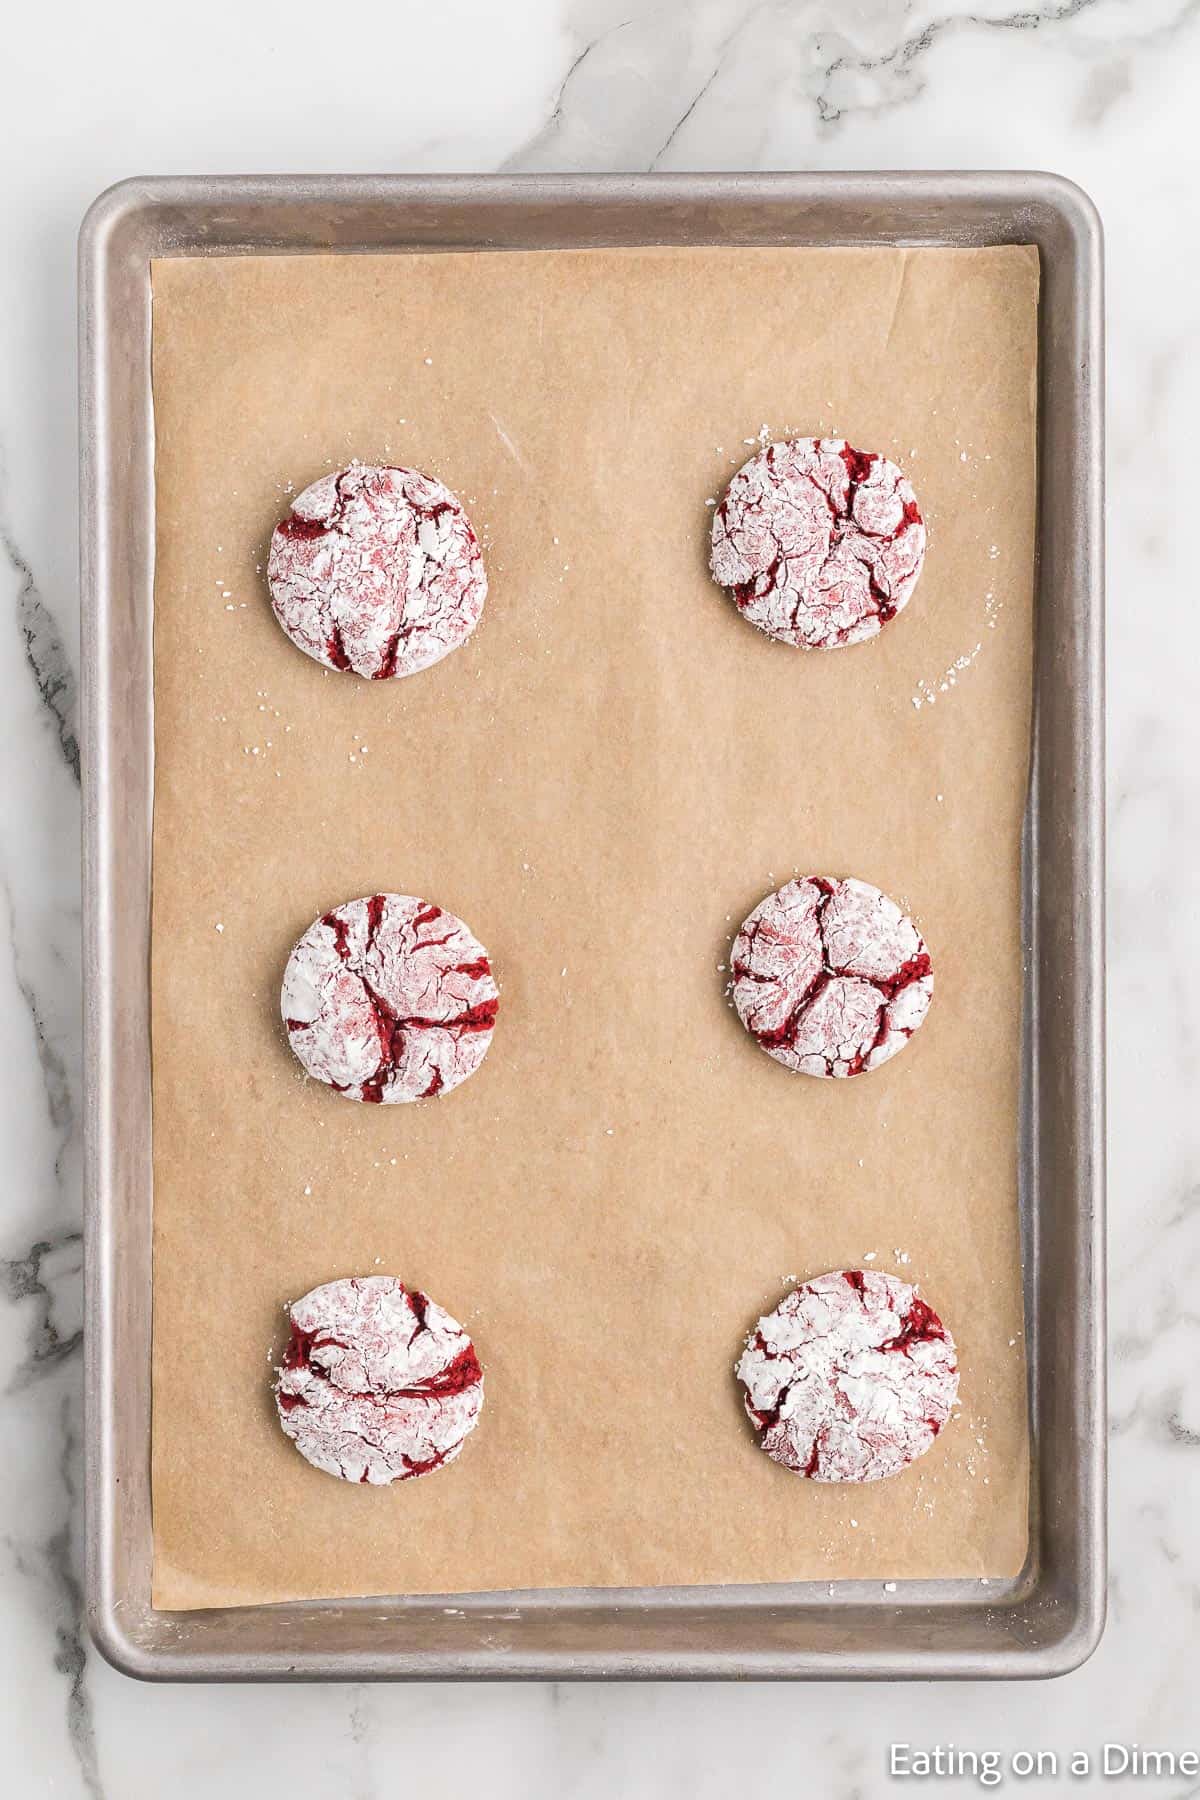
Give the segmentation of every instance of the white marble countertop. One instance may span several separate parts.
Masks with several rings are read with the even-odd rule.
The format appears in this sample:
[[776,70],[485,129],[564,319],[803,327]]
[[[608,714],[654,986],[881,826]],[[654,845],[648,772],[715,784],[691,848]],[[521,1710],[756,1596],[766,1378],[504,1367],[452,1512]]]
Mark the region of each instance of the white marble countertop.
[[[202,1796],[513,1796],[726,1796],[767,1772],[774,1792],[884,1795],[888,1743],[1091,1750],[1106,1740],[1179,1750],[1200,1744],[1195,1688],[1200,1642],[1200,1301],[1200,1117],[1192,1084],[1200,1068],[1200,838],[1191,809],[1200,799],[1200,608],[1188,547],[1195,497],[1184,423],[1200,402],[1195,247],[1200,0],[905,0],[519,0],[503,8],[482,0],[367,0],[347,13],[300,0],[282,8],[220,0],[182,12],[136,0],[89,8],[15,8],[5,24],[0,219],[0,673],[3,781],[0,785],[0,1139],[9,1171],[0,1232],[0,1687],[6,1695],[3,1759],[11,1795]],[[1037,167],[1066,173],[1093,194],[1108,227],[1110,355],[1110,576],[1112,1564],[1110,1628],[1090,1664],[1052,1686],[644,1686],[146,1688],[114,1674],[91,1650],[80,1624],[80,1113],[74,246],[78,221],[95,192],[128,173],[307,170],[880,168],[894,166]],[[1196,1793],[1194,1778],[1140,1782],[1139,1792]],[[976,1791],[967,1779],[933,1784],[953,1794]]]

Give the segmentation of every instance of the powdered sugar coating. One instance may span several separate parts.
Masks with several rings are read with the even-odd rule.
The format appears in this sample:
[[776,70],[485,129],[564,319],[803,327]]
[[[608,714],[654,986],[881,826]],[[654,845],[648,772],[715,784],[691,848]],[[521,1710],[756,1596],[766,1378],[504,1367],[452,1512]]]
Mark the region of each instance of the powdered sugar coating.
[[902,1049],[926,1017],[933,990],[932,964],[920,932],[893,900],[860,880],[813,876],[794,880],[766,897],[745,920],[732,946],[730,993],[742,1023],[763,1049],[791,1070],[821,1077],[845,1078],[878,1068]]
[[876,635],[906,604],[920,575],[927,535],[912,487],[896,464],[875,453],[855,450],[841,439],[800,438],[769,445],[738,470],[715,513],[712,530],[711,570],[716,581],[731,592],[744,617],[772,638],[797,646],[828,649],[859,643]]
[[470,1338],[459,1323],[428,1298],[390,1275],[335,1280],[314,1289],[290,1306],[291,1336],[274,1384],[281,1428],[312,1465],[348,1481],[381,1485],[425,1474],[454,1460],[477,1421],[483,1399],[483,1376]]
[[736,1372],[746,1389],[745,1408],[768,1455],[792,1472],[825,1482],[868,1482],[895,1475],[928,1450],[946,1422],[957,1395],[959,1378],[954,1342],[935,1313],[918,1296],[913,1286],[874,1270],[829,1273],[793,1290],[750,1336]]
[[411,468],[355,465],[323,477],[302,492],[272,535],[267,578],[275,616],[297,647],[330,669],[348,669],[373,680],[408,675],[427,668],[464,643],[479,621],[488,588],[479,543],[458,499],[440,482]]
[[460,918],[413,895],[381,894],[344,903],[313,923],[292,950],[284,975],[280,1007],[291,1045],[307,1072],[355,1100],[386,1103],[407,1102],[449,1092],[477,1070],[489,1047],[500,1000],[486,951]]

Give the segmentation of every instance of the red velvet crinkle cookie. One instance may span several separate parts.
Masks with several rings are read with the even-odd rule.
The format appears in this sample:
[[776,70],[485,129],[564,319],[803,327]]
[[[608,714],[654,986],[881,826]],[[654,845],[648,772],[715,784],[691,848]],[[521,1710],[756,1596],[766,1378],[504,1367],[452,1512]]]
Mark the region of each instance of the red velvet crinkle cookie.
[[291,513],[274,529],[268,563],[268,581],[274,612],[284,631],[301,650],[329,668],[380,679],[410,675],[428,667],[465,643],[479,621],[488,587],[479,543],[458,499],[440,482],[413,469],[356,464],[314,482],[295,499]]
[[483,1399],[483,1376],[472,1342],[462,1326],[423,1294],[387,1275],[335,1280],[318,1287],[290,1306],[291,1336],[276,1374],[275,1397],[281,1426],[303,1456],[316,1467],[348,1481],[381,1485],[425,1474],[454,1460],[477,1422]]
[[932,965],[921,934],[897,904],[873,886],[858,880],[812,876],[791,881],[764,899],[745,920],[732,945],[730,994],[742,1023],[763,1049],[791,1070],[821,1077],[844,1078],[875,1069],[899,1052],[926,1017],[933,990]]
[[928,1450],[947,1421],[957,1396],[959,1378],[954,1342],[938,1317],[909,1284],[881,1272],[847,1271],[825,1275],[791,1291],[774,1311],[759,1320],[735,1372],[745,1387],[745,1408],[766,1453],[791,1472],[825,1482],[867,1482],[895,1475]]
[[859,643],[872,637],[905,606],[918,580],[925,552],[926,533],[913,489],[897,465],[876,453],[857,450],[839,439],[801,438],[769,445],[737,471],[714,515],[710,566],[715,580],[730,591],[743,616],[772,638],[797,646],[828,649]]
[[355,1100],[387,1103],[408,1102],[448,1092],[476,1072],[490,1045],[500,998],[486,951],[460,918],[413,895],[379,894],[342,904],[314,922],[297,943],[286,963],[280,1006],[292,1049],[308,1073]]

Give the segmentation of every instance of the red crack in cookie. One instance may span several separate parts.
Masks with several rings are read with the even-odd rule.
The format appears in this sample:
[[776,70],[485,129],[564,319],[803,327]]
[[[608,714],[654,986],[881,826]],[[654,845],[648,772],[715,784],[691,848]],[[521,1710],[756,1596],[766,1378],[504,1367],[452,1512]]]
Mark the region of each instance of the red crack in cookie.
[[424,1474],[454,1460],[477,1421],[483,1399],[482,1372],[469,1335],[445,1310],[392,1276],[339,1279],[315,1288],[290,1306],[291,1336],[276,1374],[275,1397],[282,1429],[311,1464],[345,1480],[380,1485]]
[[763,1049],[791,1070],[822,1077],[850,1077],[876,1068],[899,1052],[926,1017],[933,989],[932,964],[919,930],[891,899],[866,882],[814,876],[792,881],[765,898],[743,923],[732,948],[730,993],[743,1024]]
[[489,1047],[500,1000],[486,951],[459,918],[419,898],[394,894],[381,894],[344,903],[314,922],[292,950],[284,976],[280,1006],[291,1046],[308,1073],[357,1101],[391,1103],[412,1101],[448,1092],[476,1071]]
[[409,675],[428,667],[465,643],[480,618],[488,588],[477,538],[458,500],[442,483],[413,469],[352,464],[347,470],[325,476],[303,491],[273,533],[267,575],[274,613],[296,646],[327,667],[377,679]]
[[957,1395],[959,1379],[954,1342],[939,1319],[911,1286],[884,1273],[849,1271],[827,1274],[790,1292],[748,1339],[736,1372],[746,1389],[745,1406],[766,1453],[790,1471],[824,1482],[867,1482],[897,1474],[926,1451],[946,1423]]
[[711,570],[716,581],[730,591],[743,616],[772,638],[797,646],[828,649],[858,643],[875,636],[906,604],[919,577],[927,538],[913,489],[896,464],[875,453],[856,450],[841,440],[801,438],[767,446],[736,473],[715,513],[712,532]]

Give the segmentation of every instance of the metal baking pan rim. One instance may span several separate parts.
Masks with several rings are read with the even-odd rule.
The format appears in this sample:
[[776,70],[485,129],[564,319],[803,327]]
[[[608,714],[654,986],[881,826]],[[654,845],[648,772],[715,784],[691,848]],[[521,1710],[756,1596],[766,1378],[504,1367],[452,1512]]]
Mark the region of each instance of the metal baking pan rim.
[[[1102,354],[1101,228],[1089,197],[1054,174],[956,172],[750,175],[143,178],[112,187],[89,210],[80,237],[81,565],[84,616],[86,1177],[87,1608],[94,1641],[114,1666],[146,1679],[782,1677],[1034,1677],[1067,1673],[1095,1649],[1104,1621]],[[149,258],[156,255],[524,247],[553,243],[894,243],[898,245],[1037,242],[1042,255],[1038,669],[1030,816],[1029,943],[1033,1070],[1028,1181],[1056,1198],[1053,1210],[1032,1205],[1028,1269],[1036,1504],[1032,1557],[1023,1576],[969,1605],[960,1582],[901,1583],[893,1599],[876,1583],[809,1583],[748,1589],[604,1590],[319,1602],[166,1615],[149,1608],[149,1065],[145,1007],[151,777],[149,629],[153,562],[152,420],[149,391]],[[431,1630],[423,1645],[397,1643],[397,1619]],[[1051,975],[1064,1001],[1042,1013],[1036,997]],[[1047,1230],[1062,1237],[1051,1283],[1045,1269]],[[1050,842],[1060,857],[1052,885],[1038,880]],[[1056,1381],[1040,1380],[1053,1330]]]

